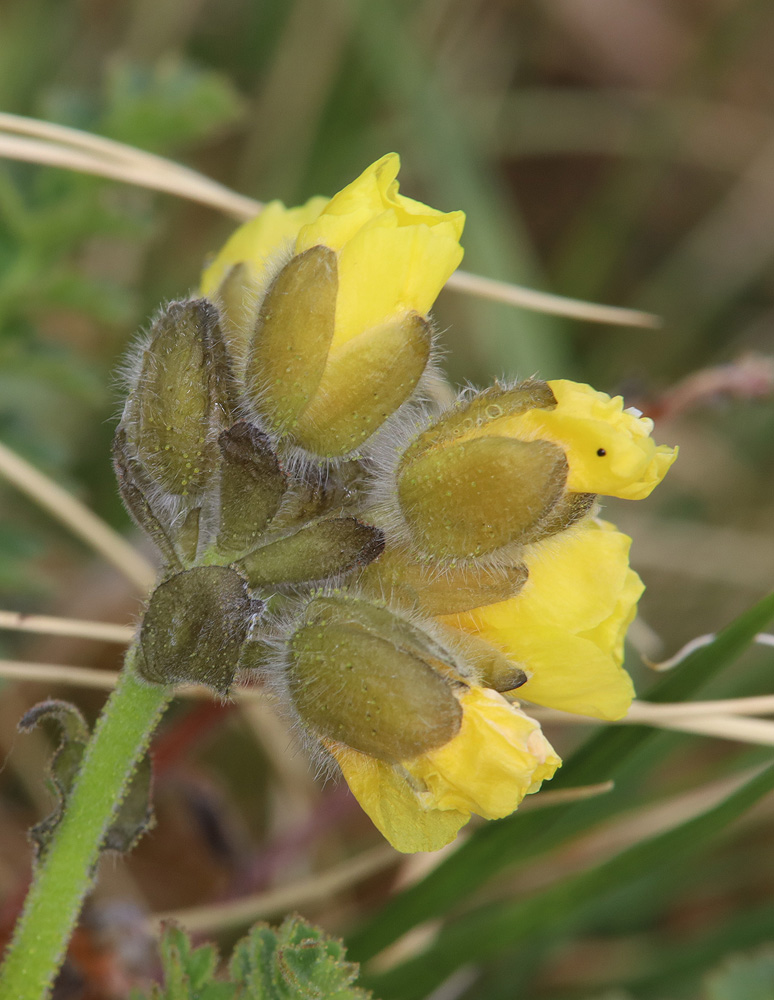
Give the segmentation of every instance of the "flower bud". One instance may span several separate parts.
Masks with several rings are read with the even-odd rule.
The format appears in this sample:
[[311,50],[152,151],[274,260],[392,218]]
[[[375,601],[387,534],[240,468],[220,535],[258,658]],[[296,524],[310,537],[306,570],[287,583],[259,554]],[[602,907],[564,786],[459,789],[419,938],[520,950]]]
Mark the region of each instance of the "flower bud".
[[437,661],[430,651],[445,652],[430,639],[396,615],[360,600],[333,597],[313,599],[307,606],[303,623],[293,634],[289,642],[288,681],[291,699],[302,720],[320,738],[329,739],[384,761],[395,762],[414,757],[450,741],[460,729],[462,713],[449,678],[437,669]]
[[504,600],[515,595],[520,591],[527,579],[527,568],[520,564],[505,567],[481,566],[466,562],[439,564],[429,560],[419,561],[408,548],[395,544],[388,547],[379,559],[369,565],[358,579],[358,586],[377,596],[391,596],[401,603],[416,607],[431,615],[448,615]]
[[397,483],[400,508],[414,543],[419,549],[439,559],[450,559],[486,555],[510,543],[519,541],[544,519],[561,497],[566,479],[567,465],[562,450],[544,441],[523,442],[494,436],[446,441],[433,449],[422,449],[417,442],[409,446],[399,465]]
[[218,465],[219,453],[216,436],[229,419],[233,404],[230,366],[218,324],[217,310],[206,299],[171,303],[153,323],[149,340],[139,359],[139,370],[121,422],[130,446],[149,477],[164,490],[178,496],[200,495],[210,481]]
[[239,422],[220,434],[218,442],[222,455],[220,485],[219,527],[216,546],[220,552],[238,556],[252,548],[278,510],[287,489],[287,478],[270,446],[268,438],[247,422]]
[[361,566],[365,566],[380,554],[384,545],[383,533],[377,528],[361,522],[353,516],[326,518],[306,525],[293,533],[270,542],[250,552],[235,564],[244,574],[252,587],[320,581],[339,576]]
[[262,610],[263,604],[250,598],[245,580],[233,569],[217,566],[206,566],[186,570],[171,577],[158,586],[151,596],[140,630],[138,673],[151,683],[167,685],[182,683],[207,685],[224,695],[228,692],[239,664],[240,653],[249,633],[254,617]]

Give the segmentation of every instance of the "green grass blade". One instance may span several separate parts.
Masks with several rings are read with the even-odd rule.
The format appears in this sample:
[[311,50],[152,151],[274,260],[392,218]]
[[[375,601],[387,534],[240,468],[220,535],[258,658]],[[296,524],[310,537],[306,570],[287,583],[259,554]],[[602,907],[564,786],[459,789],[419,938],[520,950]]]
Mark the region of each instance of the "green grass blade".
[[473,911],[444,928],[427,951],[393,970],[373,978],[368,984],[383,999],[418,1000],[435,987],[457,968],[506,951],[525,942],[573,925],[582,913],[612,891],[648,878],[653,870],[690,862],[695,855],[774,787],[774,765],[771,765],[714,807],[677,827],[633,846],[595,868],[563,881],[537,896],[514,902],[507,901]]

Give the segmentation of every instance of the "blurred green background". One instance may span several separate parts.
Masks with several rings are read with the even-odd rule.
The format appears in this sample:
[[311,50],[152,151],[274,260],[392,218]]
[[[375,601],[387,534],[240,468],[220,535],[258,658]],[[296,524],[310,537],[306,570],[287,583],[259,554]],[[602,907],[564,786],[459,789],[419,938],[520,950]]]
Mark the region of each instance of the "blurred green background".
[[[444,291],[435,310],[451,382],[482,385],[499,376],[571,377],[627,398],[657,420],[657,440],[681,445],[682,456],[657,494],[644,505],[610,504],[605,513],[635,537],[632,561],[648,585],[633,646],[657,660],[697,634],[718,630],[772,587],[774,564],[774,7],[760,0],[523,0],[135,0],[5,0],[0,7],[0,109],[90,130],[184,162],[249,196],[292,203],[339,188],[387,150],[400,151],[402,192],[445,210],[467,211],[465,269],[574,297],[651,310],[664,317],[662,330],[633,329],[553,318]],[[0,160],[0,439],[65,486],[121,531],[131,530],[116,496],[108,455],[121,394],[116,370],[126,346],[162,301],[189,293],[204,262],[233,228],[233,221],[201,205],[82,175]],[[546,934],[529,955],[508,948],[472,967],[438,998],[516,997],[616,999],[704,996],[701,975],[728,952],[774,937],[771,810],[758,813],[711,861],[685,865],[677,879],[659,874],[630,898],[620,893],[572,930]],[[338,791],[310,792],[298,758],[277,778],[277,762],[244,720],[180,708],[174,719],[183,744],[159,789],[161,826],[130,864],[136,906],[162,909],[228,894],[241,865],[258,866],[253,888],[321,867],[374,837]],[[137,595],[50,518],[0,482],[0,607],[124,622],[137,612]],[[34,753],[14,746],[16,711],[48,691],[5,685],[0,700],[3,752],[14,745],[0,816],[0,887],[11,920],[27,860],[22,830],[41,807]],[[672,756],[648,773],[647,800],[723,776],[763,752],[697,737],[675,737]],[[0,632],[0,654],[9,657],[116,667],[115,647],[22,637]],[[757,649],[718,677],[710,695],[762,694],[771,687],[771,651]],[[341,933],[381,903],[393,883],[385,877],[333,908],[308,914]],[[286,869],[271,837],[297,830],[326,807],[339,822],[303,836]],[[61,996],[117,997],[80,970]],[[653,679],[634,651],[628,662],[642,693]],[[578,738],[575,730],[550,734],[566,753]],[[669,978],[692,947],[693,965]],[[85,711],[95,713],[101,699],[83,696]],[[543,884],[532,870],[526,890]]]

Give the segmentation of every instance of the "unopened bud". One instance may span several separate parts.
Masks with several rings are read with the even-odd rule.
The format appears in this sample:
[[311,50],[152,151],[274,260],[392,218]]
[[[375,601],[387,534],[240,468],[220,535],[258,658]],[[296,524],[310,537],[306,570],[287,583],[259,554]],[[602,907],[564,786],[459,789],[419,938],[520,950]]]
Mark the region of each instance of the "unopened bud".
[[179,496],[197,495],[206,487],[216,469],[219,458],[217,435],[229,419],[233,402],[230,366],[218,324],[217,310],[206,299],[170,303],[153,324],[149,343],[142,353],[137,381],[129,397],[122,421],[130,445],[149,476],[164,490]]
[[315,246],[291,259],[271,284],[261,306],[245,374],[248,396],[256,409],[275,431],[290,431],[302,410],[314,396],[322,376],[334,330],[338,282],[335,251],[322,246]]
[[220,435],[219,444],[222,456],[220,486],[220,518],[217,545],[220,552],[238,556],[252,548],[278,510],[287,488],[287,478],[270,446],[268,438],[247,422],[239,422]]
[[333,740],[387,762],[397,763],[449,742],[460,729],[463,714],[449,678],[437,668],[436,658],[426,650],[433,649],[443,656],[446,652],[417,629],[385,609],[380,609],[360,600],[333,597],[313,599],[307,606],[304,623],[294,632],[289,643],[290,664],[288,678],[291,698],[301,718],[320,738]]
[[254,617],[264,605],[250,598],[245,580],[233,569],[216,566],[206,566],[186,570],[173,576],[158,586],[152,595],[141,626],[138,671],[146,680],[156,684],[169,685],[179,683],[204,684],[224,695],[228,692],[239,664],[241,650],[248,636]]
[[432,615],[449,615],[500,602],[516,595],[522,588],[528,577],[527,566],[518,565],[502,567],[461,562],[440,565],[430,560],[419,561],[406,547],[391,544],[378,560],[372,563],[358,580],[358,585],[376,595],[392,595],[394,599],[415,606]]
[[338,576],[368,564],[383,551],[384,537],[380,529],[364,523],[351,516],[328,518],[311,523],[290,534],[275,540],[250,552],[235,564],[244,573],[252,587],[319,581]]

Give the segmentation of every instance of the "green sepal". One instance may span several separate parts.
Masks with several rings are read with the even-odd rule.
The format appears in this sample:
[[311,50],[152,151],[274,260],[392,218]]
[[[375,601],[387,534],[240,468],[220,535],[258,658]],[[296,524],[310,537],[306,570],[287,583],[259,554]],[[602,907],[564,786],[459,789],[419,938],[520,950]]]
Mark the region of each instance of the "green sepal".
[[549,385],[541,380],[529,379],[509,388],[497,383],[472,395],[463,396],[452,408],[445,411],[435,423],[417,436],[405,454],[408,458],[419,455],[430,449],[452,442],[479,427],[505,416],[513,416],[537,408],[553,408],[556,404],[556,399]]
[[506,437],[486,436],[449,444],[403,460],[398,477],[398,496],[401,510],[416,546],[429,555],[444,560],[485,555],[514,542],[518,542],[546,517],[562,496],[567,478],[567,461],[561,449],[545,440],[525,442]]
[[447,615],[459,613],[506,600],[516,595],[523,587],[529,575],[526,566],[518,564],[504,567],[483,566],[474,562],[459,562],[440,565],[432,560],[420,560],[406,548],[397,545],[388,547],[379,559],[367,567],[358,580],[358,585],[376,596],[390,595],[399,603],[415,607],[431,615]]
[[197,496],[211,483],[219,461],[217,435],[231,420],[236,401],[231,366],[219,326],[217,309],[205,299],[170,303],[153,323],[149,343],[142,353],[137,381],[129,397],[122,421],[129,443],[148,476],[163,490],[178,496]]
[[428,364],[432,343],[432,330],[429,321],[414,312],[376,328],[367,331],[336,350],[329,359],[316,391],[291,428],[294,439],[308,451],[325,458],[337,458],[357,450],[413,393]]
[[182,571],[162,582],[152,594],[140,629],[139,639],[138,674],[151,683],[166,685],[185,683],[206,685],[224,696],[228,693],[237,670],[242,647],[250,631],[254,617],[262,611],[264,604],[249,597],[246,581],[234,569],[217,566],[204,566]]
[[[51,843],[64,814],[86,750],[90,734],[87,724],[78,709],[70,703],[59,700],[48,700],[33,707],[23,716],[18,725],[19,732],[29,732],[42,722],[53,723],[57,733],[58,743],[50,761],[48,777],[50,788],[56,799],[53,812],[31,828],[29,834],[35,849],[36,859],[39,863]],[[146,754],[135,771],[123,799],[103,839],[101,849],[127,853],[154,823],[151,801],[151,760]]]
[[509,658],[489,642],[475,635],[449,628],[449,633],[452,640],[464,653],[467,660],[475,670],[481,685],[502,693],[512,692],[526,683],[529,677],[521,665]]
[[450,741],[459,730],[463,713],[453,690],[451,657],[440,645],[396,614],[358,599],[335,597],[313,598],[306,609],[304,620],[289,640],[288,681],[291,699],[302,720],[321,738],[336,741],[385,761],[399,763]]
[[235,370],[244,366],[245,357],[255,328],[259,309],[258,282],[250,277],[246,263],[241,262],[231,266],[226,272],[213,297],[219,311],[222,334]]
[[362,522],[352,516],[326,518],[307,525],[292,533],[254,550],[234,564],[245,574],[252,587],[286,584],[291,585],[333,578],[365,566],[380,555],[384,547],[384,535],[380,529]]
[[236,558],[253,547],[279,509],[287,488],[288,481],[268,438],[249,423],[241,421],[221,433],[218,441],[222,457],[220,485],[220,521],[216,544],[219,551]]
[[536,542],[567,529],[592,512],[597,500],[597,494],[587,493],[568,492],[563,495],[552,509],[548,511],[545,517],[534,525],[532,529],[524,533],[521,540],[525,544]]
[[139,528],[145,532],[158,547],[166,564],[174,568],[183,569],[170,533],[153,509],[150,498],[153,492],[153,486],[148,477],[144,475],[142,467],[131,455],[128,445],[126,432],[123,427],[119,427],[114,437],[112,449],[114,469],[121,498],[128,512]]
[[336,252],[324,246],[315,246],[291,259],[270,285],[261,305],[254,335],[248,355],[245,378],[248,399],[275,431],[287,431],[316,391],[323,373],[334,332],[336,301],[338,289]]

